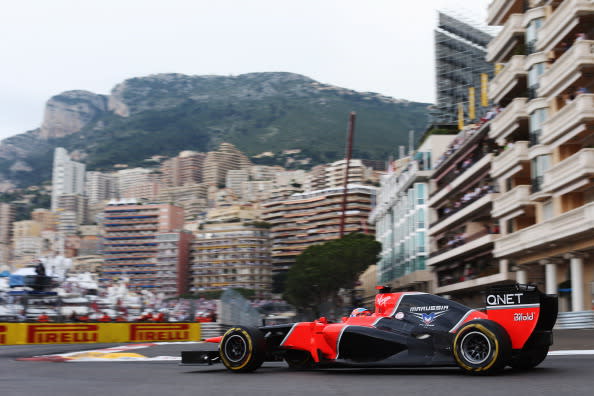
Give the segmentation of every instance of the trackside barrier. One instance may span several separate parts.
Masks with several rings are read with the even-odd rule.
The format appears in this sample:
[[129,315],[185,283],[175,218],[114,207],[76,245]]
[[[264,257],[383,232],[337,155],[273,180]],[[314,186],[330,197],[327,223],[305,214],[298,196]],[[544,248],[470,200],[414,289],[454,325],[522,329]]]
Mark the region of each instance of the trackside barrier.
[[577,312],[561,312],[558,314],[557,321],[553,329],[573,329],[594,328],[594,311],[579,311]]
[[0,345],[49,344],[107,343],[132,342],[168,342],[199,341],[201,337],[201,323],[180,323],[173,323],[0,323]]
[[223,335],[231,326],[216,322],[202,322],[201,325],[201,340],[202,340]]

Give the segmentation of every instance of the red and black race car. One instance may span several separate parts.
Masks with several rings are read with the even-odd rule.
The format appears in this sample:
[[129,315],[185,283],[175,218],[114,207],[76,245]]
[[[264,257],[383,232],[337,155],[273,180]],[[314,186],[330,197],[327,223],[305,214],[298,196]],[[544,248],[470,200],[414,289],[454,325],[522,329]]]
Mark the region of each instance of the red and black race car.
[[489,288],[485,294],[486,309],[476,310],[439,296],[420,292],[405,292],[391,293],[387,287],[380,287],[375,300],[375,312],[346,318],[340,323],[329,323],[324,317],[312,322],[256,327],[234,326],[222,336],[205,340],[219,345],[211,350],[182,352],[182,364],[222,362],[231,372],[246,372],[256,370],[265,361],[285,360],[292,369],[304,369],[323,367],[397,367],[458,366],[467,372],[475,374],[491,374],[509,366],[518,369],[534,368],[544,360],[552,343],[552,329],[556,320],[558,309],[557,296],[542,294],[535,286],[515,284]]

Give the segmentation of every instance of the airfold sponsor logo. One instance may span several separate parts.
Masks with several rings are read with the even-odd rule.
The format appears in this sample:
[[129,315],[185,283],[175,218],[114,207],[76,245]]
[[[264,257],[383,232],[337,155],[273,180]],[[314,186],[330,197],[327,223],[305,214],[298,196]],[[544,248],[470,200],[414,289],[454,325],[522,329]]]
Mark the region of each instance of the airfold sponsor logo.
[[157,325],[147,324],[134,324],[130,326],[130,341],[134,342],[141,341],[176,341],[189,340],[190,336],[189,329],[190,328],[189,324],[161,324]]
[[71,324],[73,325],[65,324],[45,325],[30,325],[28,328],[27,339],[27,343],[77,343],[98,342],[98,325],[86,324]]
[[6,326],[1,326],[0,324],[0,344],[6,344],[6,334],[7,330]]

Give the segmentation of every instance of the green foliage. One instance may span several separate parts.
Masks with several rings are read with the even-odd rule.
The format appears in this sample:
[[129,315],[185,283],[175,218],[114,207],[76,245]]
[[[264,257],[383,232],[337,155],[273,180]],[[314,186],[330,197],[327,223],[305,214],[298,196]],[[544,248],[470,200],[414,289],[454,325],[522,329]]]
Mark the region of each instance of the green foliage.
[[[216,149],[222,141],[232,143],[250,157],[266,151],[279,152],[288,149],[302,149],[298,158],[311,158],[308,164],[293,163],[295,168],[304,168],[341,159],[344,154],[348,114],[352,111],[358,112],[354,145],[354,157],[383,160],[394,154],[398,145],[408,145],[408,130],[422,131],[427,125],[427,104],[411,102],[401,103],[378,99],[372,95],[350,91],[311,88],[312,80],[302,76],[291,80],[274,73],[256,73],[232,78],[222,77],[176,76],[169,79],[139,78],[128,80],[124,98],[130,109],[130,116],[122,117],[110,112],[101,113],[81,131],[72,135],[45,141],[30,133],[10,137],[6,142],[23,148],[36,147],[23,160],[33,168],[32,172],[9,173],[11,161],[0,161],[0,173],[23,186],[39,184],[51,177],[51,161],[54,147],[63,146],[69,151],[78,150],[88,155],[84,160],[88,170],[111,170],[114,164],[126,164],[131,167],[147,166],[146,159],[154,155],[174,156],[184,149],[205,152]],[[274,157],[264,157],[253,161],[261,164],[286,166],[285,159],[281,155]]]
[[381,249],[381,244],[375,240],[373,236],[359,233],[352,233],[340,239],[309,247],[298,256],[296,262],[288,271],[284,298],[297,307],[301,309],[314,311],[319,316],[319,306],[326,302],[335,300],[339,289],[344,288],[351,289],[360,274],[370,265],[376,262]]

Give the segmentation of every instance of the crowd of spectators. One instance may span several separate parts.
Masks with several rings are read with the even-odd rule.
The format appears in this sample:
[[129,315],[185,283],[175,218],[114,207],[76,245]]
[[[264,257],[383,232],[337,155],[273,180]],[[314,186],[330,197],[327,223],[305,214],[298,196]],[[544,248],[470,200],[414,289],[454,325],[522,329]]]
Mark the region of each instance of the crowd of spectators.
[[448,217],[485,195],[496,191],[494,186],[489,184],[485,184],[485,185],[477,187],[465,193],[457,199],[454,200],[437,211],[439,216],[438,221],[440,221]]

